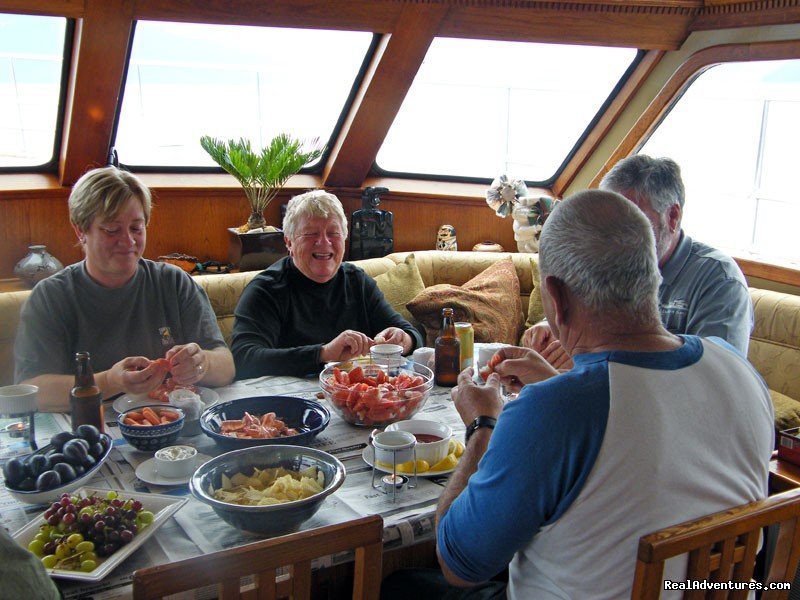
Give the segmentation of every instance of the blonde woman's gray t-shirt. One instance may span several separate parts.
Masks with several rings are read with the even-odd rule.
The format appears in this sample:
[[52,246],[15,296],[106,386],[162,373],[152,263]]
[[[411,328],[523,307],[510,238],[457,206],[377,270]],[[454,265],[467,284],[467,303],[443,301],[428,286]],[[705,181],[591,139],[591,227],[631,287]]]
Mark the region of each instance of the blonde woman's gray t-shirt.
[[15,345],[15,380],[19,382],[43,374],[69,374],[74,372],[74,354],[79,351],[90,351],[95,372],[106,370],[125,357],[142,355],[152,360],[163,356],[172,346],[195,342],[206,350],[221,346],[225,343],[206,294],[187,273],[172,265],[140,259],[136,274],[125,286],[112,289],[103,287],[89,277],[83,261],[72,265],[37,284],[22,310]]

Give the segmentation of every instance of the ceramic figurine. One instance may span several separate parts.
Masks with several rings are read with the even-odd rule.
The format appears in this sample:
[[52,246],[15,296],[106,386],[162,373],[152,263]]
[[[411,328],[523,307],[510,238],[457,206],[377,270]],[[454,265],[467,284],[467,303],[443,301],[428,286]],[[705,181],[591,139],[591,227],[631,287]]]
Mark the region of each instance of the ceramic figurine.
[[441,225],[438,231],[437,235],[436,250],[453,251],[457,251],[457,241],[455,228],[451,225]]
[[538,252],[538,245],[543,224],[550,213],[556,200],[547,196],[529,197],[525,182],[519,179],[511,180],[504,174],[493,181],[486,193],[486,202],[495,212],[497,216],[504,218],[510,214],[514,220],[513,225],[514,236],[519,252]]
[[34,287],[37,282],[63,269],[63,264],[46,251],[46,246],[42,245],[32,245],[28,247],[30,252],[14,266],[14,272],[15,276],[22,280],[30,287]]
[[551,197],[542,196],[540,197],[523,197],[518,199],[512,211],[514,237],[517,242],[518,252],[538,252],[538,246],[543,225],[552,210],[555,201]]

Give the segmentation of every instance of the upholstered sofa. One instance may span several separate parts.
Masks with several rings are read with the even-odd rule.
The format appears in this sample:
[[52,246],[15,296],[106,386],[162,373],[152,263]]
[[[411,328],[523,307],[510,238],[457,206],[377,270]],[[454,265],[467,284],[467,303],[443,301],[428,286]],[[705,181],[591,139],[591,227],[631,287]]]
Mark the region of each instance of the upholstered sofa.
[[[800,423],[800,296],[750,288],[755,310],[755,325],[752,333],[748,358],[762,375],[772,391],[776,409],[776,427],[783,428]],[[518,282],[519,303],[495,308],[507,313],[522,310],[518,320],[512,321],[517,329],[507,334],[517,340],[525,327],[526,321],[535,322],[539,317],[536,306],[538,279],[536,254],[516,253],[417,251],[413,253],[416,269],[426,290],[437,284],[465,285],[500,260],[511,260]],[[235,307],[242,290],[258,272],[245,272],[236,274],[199,276],[195,279],[207,292],[223,333],[229,339],[233,324]],[[21,306],[30,292],[9,292],[0,294],[0,385],[13,383],[13,344]],[[409,264],[409,252],[355,262],[371,276],[376,277],[383,290],[383,279]],[[411,295],[418,291],[401,279],[402,292]],[[516,288],[509,284],[509,289],[516,292]]]

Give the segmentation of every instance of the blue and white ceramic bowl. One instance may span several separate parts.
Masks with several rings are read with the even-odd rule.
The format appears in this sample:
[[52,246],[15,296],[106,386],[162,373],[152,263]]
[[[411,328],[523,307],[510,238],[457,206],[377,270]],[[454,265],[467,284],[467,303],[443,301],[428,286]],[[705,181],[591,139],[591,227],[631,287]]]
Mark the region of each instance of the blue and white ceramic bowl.
[[139,407],[125,413],[120,414],[118,418],[118,425],[125,440],[140,451],[155,451],[175,443],[181,433],[185,420],[185,413],[179,408],[163,404],[154,405],[148,405],[150,409],[159,410],[167,409],[179,414],[179,418],[173,422],[150,426],[136,426],[127,424],[123,421],[129,412],[140,412],[146,407]]
[[[327,408],[315,400],[284,396],[260,396],[238,399],[214,405],[203,412],[200,419],[200,429],[226,451],[250,447],[275,444],[290,445],[305,445],[311,443],[316,436],[327,427],[330,421],[330,413]],[[298,431],[297,435],[269,438],[240,438],[228,436],[221,433],[221,425],[224,420],[241,420],[245,412],[259,417],[272,411],[288,427]]]
[[[300,446],[280,445],[266,445],[231,451],[214,458],[197,469],[189,483],[190,490],[194,497],[213,508],[218,516],[232,526],[243,531],[259,535],[274,535],[295,531],[318,511],[324,500],[341,486],[345,478],[345,466],[335,457],[318,449]],[[211,491],[222,487],[222,474],[231,477],[237,473],[251,474],[254,466],[261,470],[271,467],[282,467],[296,472],[314,466],[325,475],[323,491],[308,498],[279,504],[259,506],[247,506],[223,502],[214,498]]]

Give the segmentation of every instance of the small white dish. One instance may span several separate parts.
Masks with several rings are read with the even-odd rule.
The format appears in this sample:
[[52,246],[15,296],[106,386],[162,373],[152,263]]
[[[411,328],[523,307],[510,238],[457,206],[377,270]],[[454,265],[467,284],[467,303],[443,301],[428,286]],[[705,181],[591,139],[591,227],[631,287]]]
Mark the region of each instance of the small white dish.
[[[149,398],[147,394],[140,394],[134,395],[124,394],[114,400],[112,406],[118,413],[123,413],[133,409],[149,405],[154,405],[159,404],[159,401],[152,398]],[[220,399],[218,393],[213,389],[202,387],[198,387],[203,410],[217,403]],[[168,405],[172,403],[165,403]]]
[[174,479],[188,476],[194,472],[195,468],[197,451],[194,447],[186,445],[176,445],[163,448],[156,451],[154,456],[157,472],[164,477]]
[[374,432],[372,442],[374,449],[374,453],[380,462],[387,463],[397,462],[402,463],[413,459],[416,442],[414,435],[406,431],[391,431],[387,430],[382,432]]
[[194,469],[186,476],[175,478],[168,478],[158,473],[155,457],[142,462],[136,469],[135,473],[138,479],[147,484],[165,486],[174,486],[187,484],[191,479],[194,471],[213,457],[207,455],[198,453],[195,457]]
[[[427,461],[431,465],[435,464],[442,460],[448,455],[450,440],[453,435],[452,430],[448,425],[436,421],[420,419],[412,419],[395,422],[386,427],[385,431],[402,431],[410,433],[415,437],[417,442],[415,448],[416,458]],[[431,436],[439,439],[430,441],[424,441],[426,436]]]
[[[424,472],[418,472],[416,476],[423,477],[432,477],[448,475],[455,471],[455,467],[447,470],[428,471]],[[362,452],[362,458],[368,465],[372,467],[374,463],[374,450],[372,446],[367,446]],[[391,470],[387,469],[380,465],[376,465],[374,469],[386,473],[391,473]],[[403,473],[403,475],[410,475],[407,473]]]

